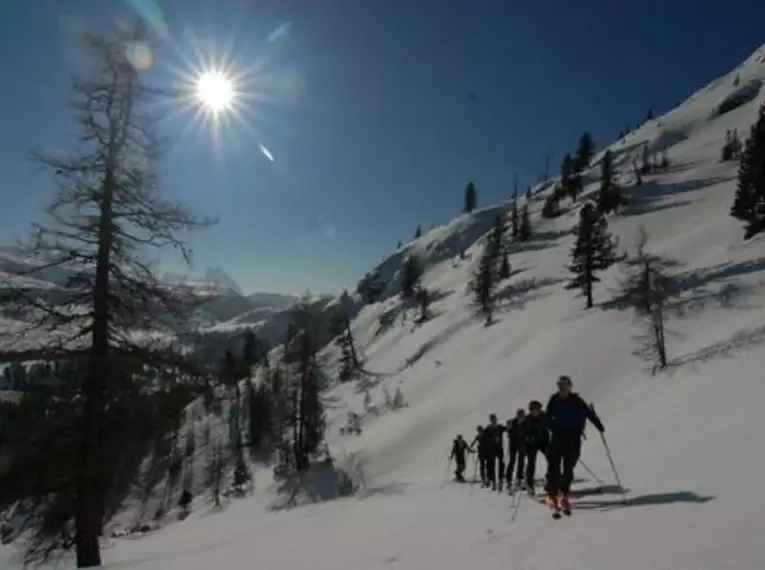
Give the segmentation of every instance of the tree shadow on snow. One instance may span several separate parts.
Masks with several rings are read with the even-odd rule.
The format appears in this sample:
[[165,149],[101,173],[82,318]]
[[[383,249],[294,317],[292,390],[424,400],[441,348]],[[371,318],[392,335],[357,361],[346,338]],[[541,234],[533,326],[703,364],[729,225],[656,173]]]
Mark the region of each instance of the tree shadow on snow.
[[283,481],[278,487],[276,496],[267,508],[271,511],[277,511],[290,509],[302,505],[325,502],[353,495],[359,489],[347,471],[335,467],[332,461],[325,461],[313,465],[307,470],[301,473],[295,473]]
[[[691,270],[678,274],[675,288],[676,298],[671,299],[666,309],[675,315],[687,317],[712,307],[731,309],[751,308],[741,304],[741,300],[755,292],[761,285],[765,285],[765,277],[756,283],[744,283],[736,279],[744,276],[765,271],[765,257],[753,260],[726,263],[706,268]],[[611,291],[613,298],[598,305],[605,310],[624,310],[631,309],[624,296],[619,295],[617,291]]]
[[716,342],[702,348],[671,359],[668,364],[666,371],[671,371],[685,365],[703,363],[718,357],[730,358],[745,350],[753,348],[765,344],[765,325],[752,329],[740,331],[725,340]]
[[748,261],[726,263],[708,268],[690,270],[678,276],[677,289],[681,296],[671,304],[670,309],[684,317],[704,310],[712,306],[728,309],[735,308],[748,308],[740,305],[740,301],[745,297],[751,295],[760,285],[765,284],[765,277],[756,284],[741,282],[739,278],[765,271],[765,257]]
[[630,188],[628,192],[628,206],[621,211],[621,215],[626,216],[644,215],[648,213],[690,205],[695,201],[685,199],[673,202],[666,202],[665,199],[699,191],[707,187],[727,182],[733,179],[733,175],[673,182],[658,183],[654,181],[647,182],[641,186]]
[[509,283],[498,290],[495,295],[498,310],[504,311],[516,309],[523,309],[529,301],[540,299],[550,295],[553,291],[547,292],[541,292],[542,289],[553,286],[564,280],[557,278],[531,278]]
[[658,212],[687,206],[693,204],[693,202],[689,200],[684,200],[673,202],[649,201],[644,201],[642,200],[631,203],[619,213],[623,216],[638,216],[650,214]]
[[611,510],[619,508],[632,507],[669,505],[681,503],[704,504],[716,499],[716,497],[700,495],[691,491],[677,491],[673,492],[640,495],[627,498],[626,504],[622,499],[618,499],[597,501],[591,500],[577,501],[572,504],[572,508],[579,510]]
[[443,344],[465,326],[472,322],[476,322],[483,317],[473,314],[465,318],[459,320],[449,326],[422,344],[413,354],[406,358],[404,365],[399,370],[399,372],[407,368],[412,366],[416,363],[426,354],[433,349]]

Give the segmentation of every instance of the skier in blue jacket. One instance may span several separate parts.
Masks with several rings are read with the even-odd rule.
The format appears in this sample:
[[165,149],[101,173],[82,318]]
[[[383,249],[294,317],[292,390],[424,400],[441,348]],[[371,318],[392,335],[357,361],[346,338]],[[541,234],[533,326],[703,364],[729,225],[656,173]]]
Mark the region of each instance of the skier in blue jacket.
[[567,376],[560,376],[557,383],[558,391],[550,397],[545,411],[545,415],[551,435],[547,456],[548,466],[546,490],[554,507],[568,509],[569,505],[568,497],[574,474],[574,469],[580,457],[582,439],[587,419],[601,432],[605,431],[603,424],[592,408],[576,393],[572,392],[572,380]]

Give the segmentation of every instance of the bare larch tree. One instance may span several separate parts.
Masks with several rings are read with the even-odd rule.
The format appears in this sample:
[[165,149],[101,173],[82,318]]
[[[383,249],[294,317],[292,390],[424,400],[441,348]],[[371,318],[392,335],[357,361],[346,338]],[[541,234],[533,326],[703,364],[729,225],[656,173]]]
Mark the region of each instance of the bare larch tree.
[[620,285],[619,297],[635,311],[636,315],[645,322],[646,331],[638,337],[641,344],[636,352],[649,357],[656,362],[652,370],[663,369],[668,365],[666,342],[666,321],[671,309],[670,299],[677,293],[676,280],[669,272],[680,264],[675,260],[645,251],[650,236],[644,227],[640,227],[636,253],[622,261],[623,276]]
[[168,247],[180,252],[187,262],[191,255],[183,240],[185,231],[211,223],[193,216],[181,205],[161,198],[154,168],[163,148],[151,129],[156,120],[150,112],[165,94],[144,84],[140,72],[131,64],[126,48],[143,37],[141,31],[121,29],[110,36],[89,35],[83,39],[93,65],[83,77],[73,82],[73,106],[78,133],[70,153],[35,153],[32,158],[52,172],[58,190],[47,212],[49,224],[36,224],[28,246],[46,268],[57,268],[69,275],[60,295],[40,298],[17,286],[2,301],[14,304],[28,319],[30,330],[40,340],[34,351],[43,359],[79,359],[80,381],[72,398],[81,404],[73,421],[78,439],[76,467],[72,468],[73,511],[58,512],[53,529],[48,519],[37,530],[49,534],[74,529],[67,546],[75,546],[78,568],[101,566],[99,539],[107,514],[107,500],[112,482],[105,461],[114,451],[106,449],[108,416],[123,397],[130,378],[123,378],[125,362],[161,367],[182,363],[164,343],[149,342],[156,334],[175,326],[188,309],[189,296],[158,281],[149,253]]

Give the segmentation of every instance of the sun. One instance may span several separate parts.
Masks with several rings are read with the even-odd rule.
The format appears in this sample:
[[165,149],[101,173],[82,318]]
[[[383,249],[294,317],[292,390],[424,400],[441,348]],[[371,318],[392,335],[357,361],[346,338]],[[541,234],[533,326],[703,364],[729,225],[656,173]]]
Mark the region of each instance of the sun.
[[199,100],[206,109],[212,113],[216,114],[231,108],[235,98],[235,92],[232,80],[223,73],[219,71],[209,71],[201,74],[197,80],[196,85],[196,93]]

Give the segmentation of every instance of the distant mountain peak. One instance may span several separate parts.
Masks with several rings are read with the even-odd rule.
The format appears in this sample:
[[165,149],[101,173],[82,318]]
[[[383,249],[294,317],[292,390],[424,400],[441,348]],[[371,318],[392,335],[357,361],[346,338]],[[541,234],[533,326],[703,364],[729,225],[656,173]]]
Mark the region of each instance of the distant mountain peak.
[[235,280],[220,267],[208,267],[204,275],[203,280],[213,284],[226,287],[241,295],[244,293]]

